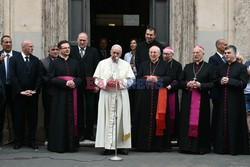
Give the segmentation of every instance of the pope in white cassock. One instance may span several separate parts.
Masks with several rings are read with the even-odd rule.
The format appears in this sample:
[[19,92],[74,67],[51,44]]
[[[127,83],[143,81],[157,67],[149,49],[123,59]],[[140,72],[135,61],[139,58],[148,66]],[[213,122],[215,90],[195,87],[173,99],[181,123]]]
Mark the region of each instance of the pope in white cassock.
[[[111,57],[100,61],[97,67],[93,77],[95,78],[95,83],[100,90],[98,109],[98,114],[97,131],[96,138],[95,147],[100,147],[105,148],[103,155],[108,155],[114,153],[115,147],[115,113],[116,107],[117,109],[117,143],[118,153],[122,154],[127,155],[128,153],[126,149],[131,147],[131,131],[130,108],[129,97],[128,93],[127,88],[132,85],[135,78],[134,74],[131,68],[130,64],[120,58],[122,53],[122,49],[120,45],[114,44],[111,49]],[[117,95],[117,107],[115,100]]]

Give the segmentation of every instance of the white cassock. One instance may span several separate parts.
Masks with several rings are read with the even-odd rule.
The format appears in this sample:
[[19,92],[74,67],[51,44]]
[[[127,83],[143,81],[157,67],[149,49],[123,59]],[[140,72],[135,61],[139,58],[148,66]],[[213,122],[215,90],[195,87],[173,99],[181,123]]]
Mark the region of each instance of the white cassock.
[[[128,93],[127,88],[132,85],[133,81],[135,78],[134,74],[129,63],[119,58],[117,62],[113,62],[111,58],[100,61],[94,73],[95,83],[101,90],[100,91],[98,109],[98,114],[97,129],[95,147],[103,147],[106,149],[115,149],[115,111],[116,107],[115,103],[116,95],[117,95],[117,130],[117,148],[131,148],[131,131],[130,108],[129,97]],[[114,88],[107,88],[107,80],[111,78],[118,79],[120,83],[117,90],[114,86]]]

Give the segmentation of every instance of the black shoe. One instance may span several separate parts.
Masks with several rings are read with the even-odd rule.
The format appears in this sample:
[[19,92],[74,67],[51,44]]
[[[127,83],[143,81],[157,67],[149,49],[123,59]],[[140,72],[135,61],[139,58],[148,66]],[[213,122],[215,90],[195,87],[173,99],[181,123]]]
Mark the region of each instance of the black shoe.
[[206,154],[204,153],[206,152],[201,151],[197,154],[202,155]]
[[88,135],[84,138],[91,141],[95,141],[95,137],[92,135]]
[[35,142],[31,142],[28,144],[28,148],[29,147],[33,149],[38,149],[38,147]]
[[85,140],[85,136],[83,135],[79,135],[79,141],[84,141]]
[[117,150],[118,154],[127,155],[128,155],[128,151],[125,149],[119,149]]
[[110,155],[114,154],[114,150],[110,150],[106,149],[100,154],[105,155]]
[[16,150],[21,148],[22,146],[22,144],[20,143],[15,143],[13,147],[13,149],[15,149]]

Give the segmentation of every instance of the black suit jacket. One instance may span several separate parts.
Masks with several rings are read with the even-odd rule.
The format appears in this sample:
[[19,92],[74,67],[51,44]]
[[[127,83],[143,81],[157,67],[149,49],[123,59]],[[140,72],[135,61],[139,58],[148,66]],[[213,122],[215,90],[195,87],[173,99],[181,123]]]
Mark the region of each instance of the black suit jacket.
[[99,47],[98,51],[100,58],[100,60],[102,60],[110,57],[110,49],[106,49],[106,57],[103,55],[101,50]]
[[212,65],[217,68],[221,65],[223,65],[225,63],[220,56],[220,54],[219,56],[216,52],[214,55],[209,58],[209,64],[213,64]]
[[[6,72],[5,65],[4,61],[1,61],[0,64],[0,78],[2,82],[3,86],[7,85],[6,84]],[[12,57],[17,55],[21,52],[14,51],[13,49],[12,53]],[[3,52],[3,51],[2,49],[0,52],[0,56]],[[11,67],[7,67],[9,71],[10,68]]]
[[[5,91],[4,86],[0,78],[0,110],[2,108],[5,102]],[[2,111],[1,110],[1,112],[2,112]]]
[[28,68],[25,63],[21,53],[19,53],[19,54],[10,58],[10,78],[11,84],[13,87],[13,95],[20,94],[21,91],[28,90],[35,90],[37,93],[37,95],[40,91],[41,84],[42,78],[42,73],[41,66],[40,62],[38,58],[32,55],[30,55],[30,67]]
[[71,48],[71,50],[70,57],[77,60],[80,64],[81,69],[82,77],[81,77],[83,81],[84,87],[86,86],[86,79],[91,78],[93,77],[95,70],[100,60],[100,57],[96,48],[87,46],[85,52],[85,54],[83,58],[81,58],[79,51],[78,46],[75,46]]
[[[208,62],[210,63],[208,64],[212,64],[216,71],[216,75],[218,75],[218,67],[226,63],[222,60],[222,59],[219,54],[215,53],[214,55],[210,57]],[[210,92],[210,97],[214,99],[217,99],[219,95],[219,88],[216,86],[212,88]]]
[[53,61],[50,57],[49,54],[47,57],[40,60],[41,61],[42,75],[43,73],[42,80],[42,93],[47,95],[51,95],[51,97],[54,93],[54,88],[52,84],[50,82],[49,84],[49,79],[48,74],[50,62]]

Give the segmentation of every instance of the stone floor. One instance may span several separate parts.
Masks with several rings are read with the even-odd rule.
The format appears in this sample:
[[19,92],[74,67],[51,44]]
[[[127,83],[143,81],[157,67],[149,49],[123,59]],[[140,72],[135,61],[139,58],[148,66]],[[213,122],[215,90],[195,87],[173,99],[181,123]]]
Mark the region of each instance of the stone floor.
[[82,146],[78,152],[72,153],[55,153],[47,151],[46,146],[42,144],[40,145],[38,150],[33,150],[27,147],[23,147],[18,150],[13,150],[11,144],[0,146],[0,167],[237,167],[250,167],[250,155],[240,155],[236,156],[226,155],[219,155],[212,153],[207,154],[203,155],[196,155],[184,154],[178,153],[178,149],[176,147],[170,152],[164,152],[160,153],[156,152],[138,152],[131,150],[129,151],[129,155],[117,155],[124,159],[121,161],[112,161],[108,159],[113,156],[101,156],[102,149],[97,149],[93,147],[93,143],[89,141],[85,141],[81,143],[81,147]]

